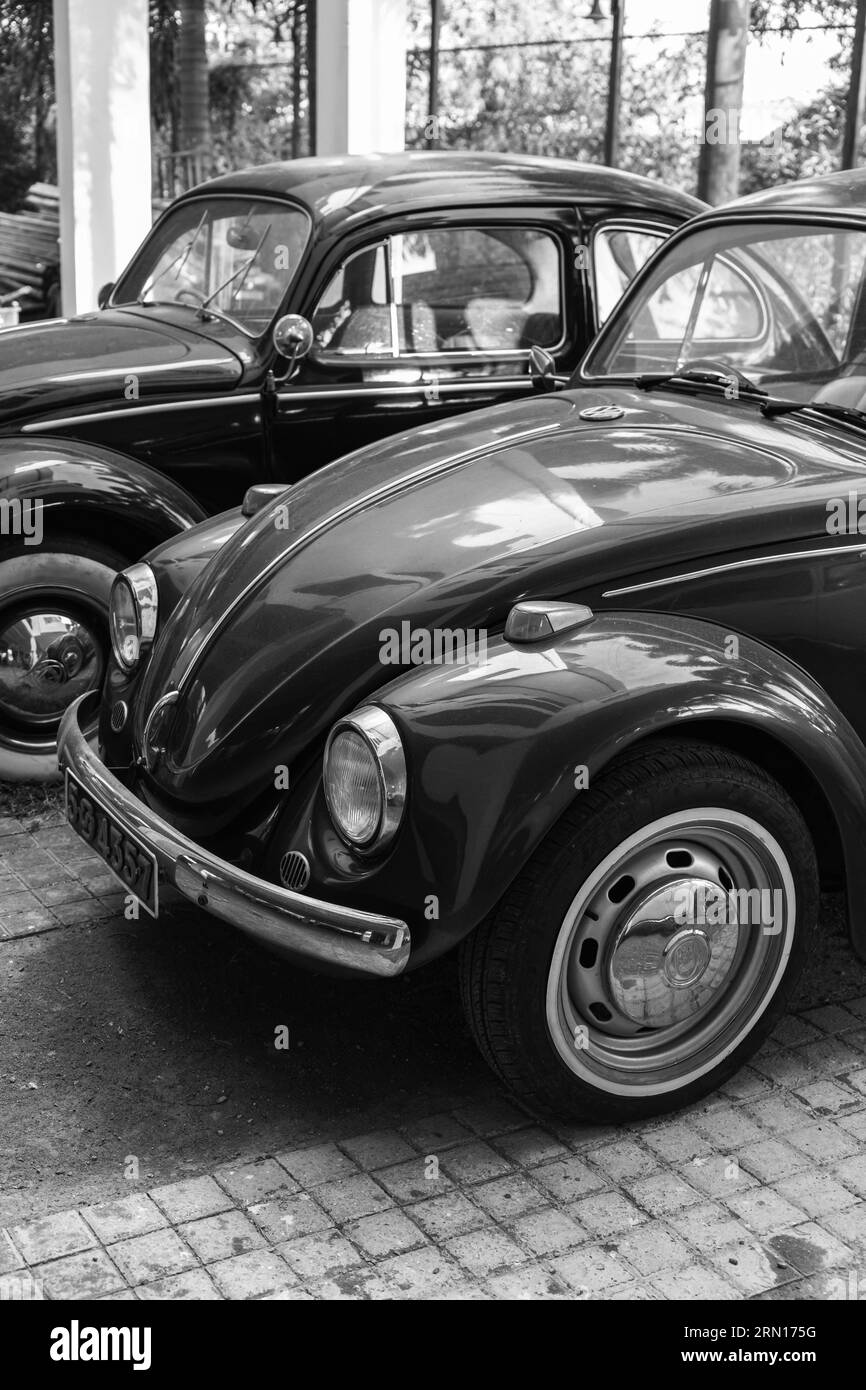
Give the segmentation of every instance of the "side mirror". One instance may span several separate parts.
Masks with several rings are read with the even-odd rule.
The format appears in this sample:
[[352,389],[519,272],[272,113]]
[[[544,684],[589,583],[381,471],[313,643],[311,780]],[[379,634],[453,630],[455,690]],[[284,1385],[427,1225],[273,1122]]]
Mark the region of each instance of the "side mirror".
[[529,369],[534,391],[548,392],[557,388],[555,360],[548,351],[537,345],[533,345],[529,351]]
[[308,320],[301,315],[289,314],[281,317],[274,326],[272,340],[277,353],[288,361],[288,373],[290,376],[294,368],[311,350],[314,338],[312,326]]
[[113,291],[115,282],[107,282],[98,290],[97,303],[100,310],[105,307]]

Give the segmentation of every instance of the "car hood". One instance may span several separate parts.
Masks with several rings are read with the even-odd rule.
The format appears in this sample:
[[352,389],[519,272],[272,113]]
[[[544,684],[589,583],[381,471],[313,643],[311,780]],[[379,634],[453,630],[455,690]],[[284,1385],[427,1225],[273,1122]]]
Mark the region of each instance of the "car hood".
[[188,328],[155,318],[155,310],[106,309],[70,319],[31,324],[0,331],[0,424],[98,402],[123,406],[124,402],[191,388],[231,388],[241,379],[242,362],[228,347]]
[[[146,715],[163,695],[179,692],[163,730],[163,754],[150,775],[163,793],[191,804],[238,806],[274,781],[274,769],[316,755],[332,721],[400,672],[379,658],[389,633],[439,628],[496,631],[517,599],[584,594],[608,581],[720,553],[822,530],[828,486],[853,487],[866,461],[866,451],[852,434],[762,419],[753,405],[708,406],[690,398],[583,389],[480,412],[399,436],[340,460],[293,488],[238,530],[197,576],[164,627],[140,686],[134,731],[140,747]],[[619,406],[620,419],[584,418],[597,405]]]

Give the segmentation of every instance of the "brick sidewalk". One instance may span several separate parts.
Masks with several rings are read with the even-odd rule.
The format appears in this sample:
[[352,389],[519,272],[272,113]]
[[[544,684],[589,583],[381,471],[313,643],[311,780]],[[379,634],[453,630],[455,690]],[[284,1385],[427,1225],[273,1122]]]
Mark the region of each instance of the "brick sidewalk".
[[[847,1298],[866,1297],[866,997],[785,1018],[756,1060],[710,1100],[672,1117],[622,1128],[539,1127],[505,1102],[494,1109],[456,1109],[415,1125],[250,1159],[200,1177],[129,1193],[122,1199],[54,1214],[0,1233],[0,1295],[121,1299],[306,1298]],[[116,916],[122,896],[103,866],[53,812],[32,822],[0,821],[0,936],[19,937]]]
[[444,1113],[402,1131],[391,1130],[265,1156],[99,1205],[54,1214],[0,1234],[0,1293],[57,1299],[372,1298],[608,1298],[619,1299],[866,1298],[866,998],[787,1019],[758,1059],[710,1101],[675,1116],[624,1128],[540,1128],[509,1105]]
[[0,939],[28,936],[83,922],[94,922],[113,915],[122,907],[123,893],[104,863],[66,824],[62,809],[55,809],[28,822],[10,818],[0,819]]

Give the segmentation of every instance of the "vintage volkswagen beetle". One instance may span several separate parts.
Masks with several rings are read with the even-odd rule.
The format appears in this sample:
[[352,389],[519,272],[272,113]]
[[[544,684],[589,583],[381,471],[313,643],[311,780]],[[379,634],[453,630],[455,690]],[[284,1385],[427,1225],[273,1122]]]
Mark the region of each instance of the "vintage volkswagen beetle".
[[[191,191],[164,213],[115,285],[105,287],[101,311],[0,334],[0,648],[12,653],[0,678],[0,780],[51,775],[59,714],[76,695],[101,684],[108,652],[107,605],[113,574],[162,540],[238,502],[253,482],[295,481],[347,450],[406,427],[530,391],[528,349],[549,348],[553,371],[570,373],[632,274],[669,231],[704,206],[692,198],[628,174],[565,161],[483,154],[414,153],[405,155],[299,160],[221,177]],[[66,629],[63,658],[39,635],[60,620]],[[36,635],[37,659],[19,633]]]
[[99,754],[84,739],[89,710],[76,705],[65,718],[59,743],[71,821],[153,911],[160,875],[204,907],[300,961],[366,974],[397,975],[459,945],[465,1007],[483,1054],[518,1096],[541,1111],[624,1119],[681,1105],[721,1083],[759,1046],[809,957],[821,882],[845,884],[854,947],[866,955],[866,703],[866,522],[866,274],[866,174],[783,189],[704,215],[672,238],[636,281],[568,389],[408,433],[358,452],[269,501],[243,526],[233,514],[167,544],[116,582],[113,610],[116,655],[102,702]]

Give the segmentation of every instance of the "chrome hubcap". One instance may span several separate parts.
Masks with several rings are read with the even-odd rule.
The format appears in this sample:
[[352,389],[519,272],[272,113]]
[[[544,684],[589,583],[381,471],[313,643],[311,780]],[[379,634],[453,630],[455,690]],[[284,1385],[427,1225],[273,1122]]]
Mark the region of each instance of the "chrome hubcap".
[[701,926],[687,925],[689,903],[703,901],[696,890],[722,895],[718,883],[690,878],[676,878],[652,890],[638,902],[613,937],[607,968],[610,995],[625,1018],[644,1026],[657,1028],[670,1026],[697,1014],[725,984],[736,953],[739,934],[737,920]]
[[41,742],[50,743],[63,712],[72,701],[101,684],[105,666],[104,650],[96,621],[60,611],[19,607],[0,616],[0,717],[5,735],[25,745]]
[[748,817],[719,807],[692,809],[648,824],[609,854],[584,883],[567,911],[555,946],[548,979],[546,1011],[550,1037],[569,1068],[614,1094],[656,1094],[681,1087],[717,1064],[754,1026],[781,981],[792,945],[795,922],[794,882],[784,851],[764,827]]

